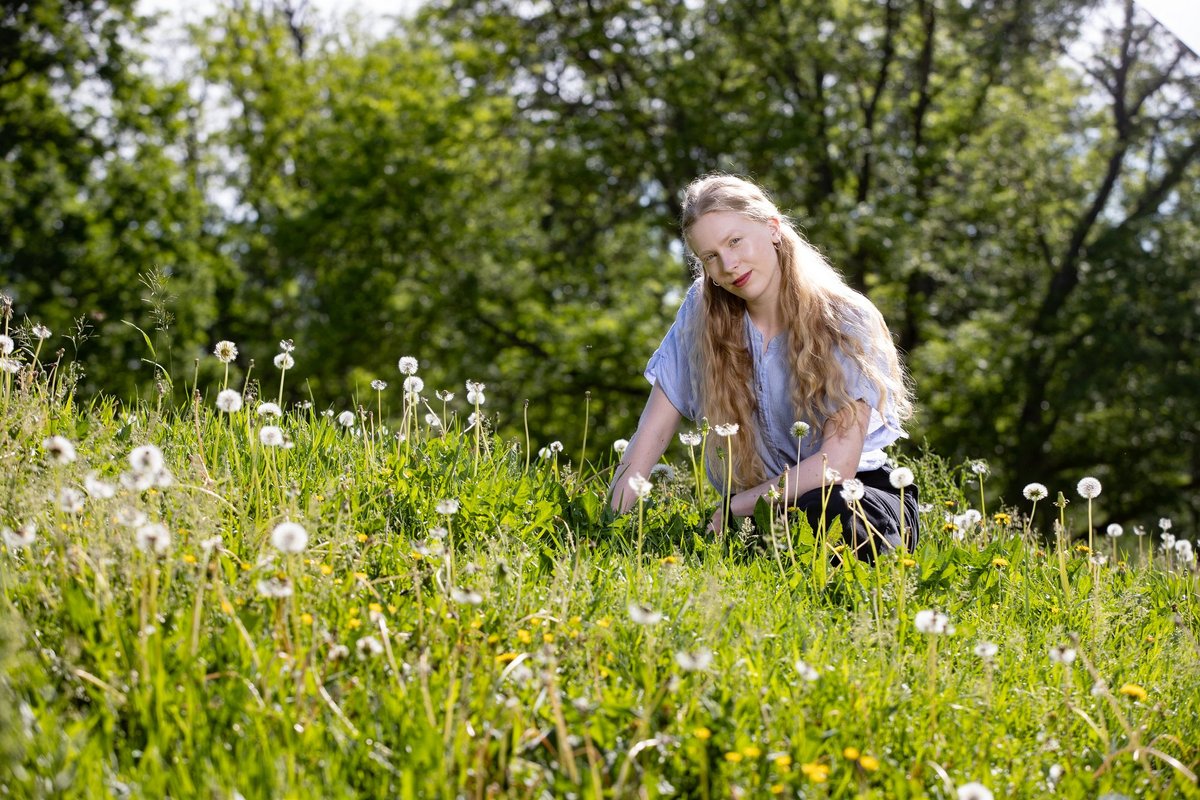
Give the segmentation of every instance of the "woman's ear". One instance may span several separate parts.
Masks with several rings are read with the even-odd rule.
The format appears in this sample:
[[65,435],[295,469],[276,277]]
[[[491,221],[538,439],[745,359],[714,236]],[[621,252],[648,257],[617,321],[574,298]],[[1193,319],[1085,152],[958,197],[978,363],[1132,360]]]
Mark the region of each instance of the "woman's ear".
[[777,217],[772,217],[767,223],[771,231],[772,242],[778,245],[781,241],[781,219]]

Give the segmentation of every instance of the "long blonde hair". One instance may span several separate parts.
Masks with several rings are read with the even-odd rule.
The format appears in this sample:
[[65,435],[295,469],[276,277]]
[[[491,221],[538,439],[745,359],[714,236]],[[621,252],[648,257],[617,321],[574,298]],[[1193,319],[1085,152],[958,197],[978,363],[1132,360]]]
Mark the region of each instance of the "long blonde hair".
[[[694,223],[709,212],[735,212],[762,224],[779,218],[780,303],[789,356],[792,362],[790,394],[798,419],[812,422],[818,436],[825,422],[832,418],[838,430],[846,430],[854,416],[838,412],[853,404],[843,371],[834,355],[835,348],[856,364],[878,393],[881,417],[889,401],[900,421],[913,415],[912,395],[895,346],[881,314],[867,298],[847,285],[825,258],[796,230],[759,186],[736,176],[713,174],[696,179],[687,188],[682,205],[681,225],[685,242]],[[735,491],[757,485],[769,478],[755,444],[757,399],[753,390],[753,364],[744,333],[746,302],[709,282],[697,258],[692,260],[701,288],[700,313],[695,315],[691,353],[693,379],[703,415],[713,424],[738,423],[739,433],[728,439]],[[710,447],[710,468],[716,475],[725,472],[716,463],[724,443],[718,439],[718,447]]]

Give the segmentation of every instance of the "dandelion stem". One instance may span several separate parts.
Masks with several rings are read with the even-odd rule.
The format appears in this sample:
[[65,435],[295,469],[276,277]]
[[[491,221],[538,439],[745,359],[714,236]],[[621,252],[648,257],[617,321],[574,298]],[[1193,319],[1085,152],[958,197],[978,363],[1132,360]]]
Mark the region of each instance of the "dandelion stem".
[[581,451],[578,470],[581,477],[582,477],[586,456],[586,449],[590,418],[590,403],[591,391],[585,391],[585,415]]

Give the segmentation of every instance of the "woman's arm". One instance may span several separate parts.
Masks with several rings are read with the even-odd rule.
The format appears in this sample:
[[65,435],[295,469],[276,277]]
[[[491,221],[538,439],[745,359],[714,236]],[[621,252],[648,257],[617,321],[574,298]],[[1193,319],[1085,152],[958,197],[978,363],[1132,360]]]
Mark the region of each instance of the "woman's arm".
[[[827,421],[823,429],[822,447],[818,452],[787,470],[787,502],[791,502],[806,492],[822,486],[825,467],[835,470],[846,479],[855,476],[861,458],[871,411],[866,402],[860,400],[843,409]],[[772,487],[780,487],[782,481],[781,477],[736,494],[731,498],[730,511],[733,516],[748,516],[752,514],[758,499],[768,493]],[[711,524],[713,530],[721,530],[722,507],[718,507]],[[837,422],[846,414],[853,414],[852,422],[840,430]]]
[[659,386],[655,385],[651,392],[634,436],[628,446],[616,471],[609,490],[611,508],[620,513],[628,511],[637,500],[636,494],[628,487],[628,480],[635,475],[648,476],[650,470],[664,453],[681,420],[682,416]]

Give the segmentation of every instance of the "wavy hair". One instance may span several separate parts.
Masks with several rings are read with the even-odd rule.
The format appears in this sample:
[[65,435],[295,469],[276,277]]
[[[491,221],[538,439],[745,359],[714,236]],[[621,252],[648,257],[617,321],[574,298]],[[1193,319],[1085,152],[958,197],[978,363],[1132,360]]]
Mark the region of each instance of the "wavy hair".
[[[743,178],[720,173],[700,177],[687,186],[682,205],[681,226],[685,241],[697,220],[711,212],[735,212],[762,224],[779,218],[781,239],[777,249],[781,272],[780,291],[781,314],[792,364],[790,394],[798,419],[810,421],[819,436],[826,422],[833,418],[837,431],[847,430],[854,416],[838,413],[854,402],[835,354],[836,349],[852,361],[878,392],[881,417],[889,401],[901,421],[913,415],[913,396],[893,341],[881,314],[865,296],[848,286],[836,270],[779,211],[763,189]],[[735,492],[766,481],[766,468],[755,444],[758,438],[752,360],[744,332],[745,301],[708,281],[698,258],[691,262],[701,287],[700,313],[696,314],[690,353],[695,392],[704,416],[715,424],[738,423],[739,433],[727,440],[733,471]],[[719,447],[709,448],[711,472],[721,474]]]

